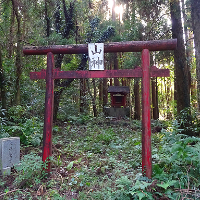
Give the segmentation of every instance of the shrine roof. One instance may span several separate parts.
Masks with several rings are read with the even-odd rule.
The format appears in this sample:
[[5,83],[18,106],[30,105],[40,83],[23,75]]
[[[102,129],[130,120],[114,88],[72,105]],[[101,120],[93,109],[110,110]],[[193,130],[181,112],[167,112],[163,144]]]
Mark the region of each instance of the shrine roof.
[[108,91],[108,93],[123,93],[127,94],[130,93],[130,90],[128,86],[109,86]]

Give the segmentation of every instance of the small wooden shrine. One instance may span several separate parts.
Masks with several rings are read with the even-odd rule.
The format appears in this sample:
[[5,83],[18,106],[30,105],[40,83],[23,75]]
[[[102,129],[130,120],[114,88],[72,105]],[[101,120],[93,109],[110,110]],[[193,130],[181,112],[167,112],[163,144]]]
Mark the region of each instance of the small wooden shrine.
[[108,93],[110,93],[111,99],[111,105],[110,107],[106,107],[104,108],[105,114],[106,116],[111,117],[119,118],[124,117],[130,117],[130,108],[127,102],[127,98],[129,93],[130,93],[130,90],[128,86],[110,86],[108,89]]
[[131,93],[130,92],[130,90],[128,86],[110,86],[108,89],[108,93],[112,94],[111,95],[111,107],[119,108],[124,107],[124,108],[127,107],[126,100],[127,102],[127,94]]

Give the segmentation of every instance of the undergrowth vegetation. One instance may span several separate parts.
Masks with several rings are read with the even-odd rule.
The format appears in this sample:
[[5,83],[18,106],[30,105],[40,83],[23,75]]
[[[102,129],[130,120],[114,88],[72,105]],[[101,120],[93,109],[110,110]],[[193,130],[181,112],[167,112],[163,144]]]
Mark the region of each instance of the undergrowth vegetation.
[[133,120],[117,120],[113,121],[102,118],[92,118],[88,116],[81,116],[75,119],[73,118],[67,122],[53,128],[53,154],[51,159],[52,167],[52,171],[49,175],[44,172],[45,166],[41,161],[42,151],[41,143],[42,139],[42,125],[41,120],[35,118],[24,120],[22,119],[14,124],[8,124],[4,127],[4,120],[0,128],[11,136],[19,136],[21,139],[21,165],[14,167],[10,176],[2,176],[0,183],[0,199],[91,199],[120,200],[143,199],[200,199],[200,139],[197,137],[192,137],[182,134],[179,123],[175,120],[171,122],[152,121],[152,152],[153,174],[152,179],[142,176],[141,161],[141,122]]

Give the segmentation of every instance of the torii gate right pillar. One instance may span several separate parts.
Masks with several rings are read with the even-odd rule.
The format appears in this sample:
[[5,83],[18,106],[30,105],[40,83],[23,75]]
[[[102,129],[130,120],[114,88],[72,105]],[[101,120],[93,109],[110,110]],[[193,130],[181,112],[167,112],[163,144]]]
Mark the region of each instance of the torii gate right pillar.
[[151,178],[152,170],[151,147],[151,124],[150,119],[151,121],[150,114],[150,54],[148,49],[144,49],[142,52],[142,170],[143,174],[149,178]]

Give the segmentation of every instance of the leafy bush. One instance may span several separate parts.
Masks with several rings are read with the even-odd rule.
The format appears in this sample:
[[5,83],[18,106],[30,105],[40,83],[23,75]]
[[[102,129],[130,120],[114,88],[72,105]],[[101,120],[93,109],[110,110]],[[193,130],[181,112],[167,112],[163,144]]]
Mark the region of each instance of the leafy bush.
[[10,137],[9,133],[7,131],[7,125],[8,121],[6,117],[6,114],[4,109],[1,109],[0,120],[0,131],[1,135],[0,133],[0,138],[5,138]]
[[18,175],[15,180],[15,185],[17,185],[21,187],[32,187],[35,185],[40,183],[42,178],[45,176],[45,172],[43,170],[44,165],[42,161],[41,157],[40,157],[34,153],[29,153],[31,154],[24,155],[24,156],[21,161],[20,165],[16,166],[16,167],[18,174]]
[[100,134],[98,134],[96,139],[98,143],[100,141],[103,143],[107,145],[110,144],[113,139],[113,138],[115,134],[113,130],[113,129],[110,128],[106,130],[102,130]]
[[186,134],[190,136],[200,136],[200,127],[199,112],[195,109],[197,108],[192,108],[188,107],[190,108],[185,108],[185,109],[181,111],[177,117],[177,119],[180,125],[180,127],[182,130],[183,128],[182,133]]
[[11,107],[8,109],[8,114],[9,120],[16,123],[20,123],[23,122],[24,118],[25,110],[25,108],[20,105],[15,106]]
[[[161,133],[163,136],[160,143],[157,153],[153,155],[153,159],[155,163],[153,167],[153,178],[166,183],[169,181],[174,181],[173,186],[176,188],[184,189],[189,188],[198,188],[200,185],[200,161],[199,157],[200,153],[200,138],[193,137],[186,135],[180,133],[179,125],[176,120],[175,120],[172,126],[169,131],[164,131]],[[166,192],[167,194],[167,189]]]
[[93,119],[94,118],[90,115],[81,114],[77,116],[73,115],[68,117],[70,123],[75,124],[87,124],[87,123],[92,121]]
[[19,136],[22,144],[27,145],[39,146],[41,142],[42,138],[42,136],[43,122],[40,122],[40,120],[38,118],[34,117],[30,119],[25,119],[27,120],[23,123],[19,123],[19,125],[14,126],[10,126],[9,130],[11,134],[15,136]]

